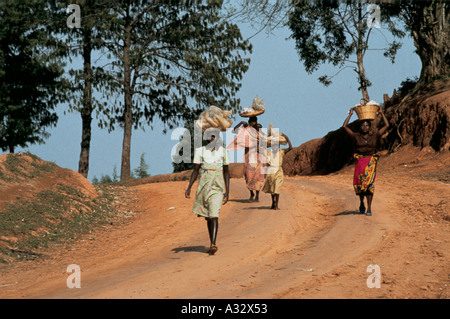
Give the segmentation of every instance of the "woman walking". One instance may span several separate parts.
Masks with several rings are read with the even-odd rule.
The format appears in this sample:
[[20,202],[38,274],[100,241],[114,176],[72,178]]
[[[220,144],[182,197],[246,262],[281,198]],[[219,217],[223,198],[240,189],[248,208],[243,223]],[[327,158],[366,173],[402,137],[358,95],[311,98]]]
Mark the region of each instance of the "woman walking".
[[280,190],[284,179],[284,175],[282,166],[283,160],[285,154],[292,150],[292,146],[290,140],[285,134],[281,133],[281,135],[285,137],[288,143],[289,147],[286,149],[280,149],[278,143],[271,145],[272,151],[267,151],[268,155],[268,165],[266,178],[264,186],[262,190],[266,193],[270,193],[272,197],[272,205],[270,209],[279,210],[279,204]]
[[[360,120],[360,128],[358,132],[354,132],[348,127],[348,123],[353,113],[354,108],[351,108],[347,117],[343,125],[343,128],[352,139],[355,147],[355,152],[354,157],[356,160],[353,183],[354,189],[356,194],[360,199],[360,203],[359,212],[368,216],[372,216],[372,211],[371,207],[375,188],[374,184],[375,180],[377,163],[379,158],[376,154],[376,148],[379,138],[387,131],[389,124],[380,106],[379,112],[382,116],[384,126],[375,133],[372,129],[371,120]],[[364,202],[365,197],[367,201],[367,210],[364,203]]]
[[[206,219],[210,240],[210,248],[208,252],[212,256],[218,249],[216,243],[218,228],[218,220],[221,207],[228,201],[230,176],[228,167],[229,161],[227,150],[221,146],[220,132],[213,132],[209,140],[209,144],[196,149],[194,156],[194,166],[188,187],[185,193],[185,198],[190,198],[191,188],[200,172],[200,176],[192,212]],[[207,130],[206,134],[210,133]]]
[[[257,116],[253,116],[249,118],[248,123],[242,121],[236,125],[233,132],[238,132],[237,137],[228,145],[227,149],[233,149],[244,148],[244,162],[243,173],[247,187],[250,192],[250,196],[249,200],[259,202],[259,194],[264,184],[265,178],[263,167],[262,155],[259,150],[259,137],[261,125],[257,123]],[[241,125],[243,125],[243,129],[238,131]]]

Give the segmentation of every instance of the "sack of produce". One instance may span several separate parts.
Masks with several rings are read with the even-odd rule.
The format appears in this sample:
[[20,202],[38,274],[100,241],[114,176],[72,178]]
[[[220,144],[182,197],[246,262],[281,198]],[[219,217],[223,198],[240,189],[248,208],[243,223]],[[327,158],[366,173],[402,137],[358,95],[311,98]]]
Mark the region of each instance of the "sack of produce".
[[233,113],[230,111],[223,110],[216,106],[212,105],[210,107],[201,113],[199,119],[195,121],[195,126],[203,131],[204,131],[210,128],[216,128],[222,131],[226,131],[234,122],[228,117]]
[[265,105],[262,98],[261,98],[257,95],[256,95],[251,106],[245,108],[238,114],[243,117],[248,117],[257,116],[263,114],[265,111]]
[[281,145],[286,145],[287,143],[287,141],[285,137],[279,132],[275,130],[272,124],[269,124],[268,134],[267,139],[267,147],[271,147],[272,144],[276,143],[277,140],[278,142],[278,144]]

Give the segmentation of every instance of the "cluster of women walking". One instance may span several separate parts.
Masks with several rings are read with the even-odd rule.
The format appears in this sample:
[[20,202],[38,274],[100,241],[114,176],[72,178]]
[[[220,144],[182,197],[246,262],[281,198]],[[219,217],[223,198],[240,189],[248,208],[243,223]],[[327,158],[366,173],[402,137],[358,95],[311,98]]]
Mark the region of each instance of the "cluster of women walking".
[[[261,146],[260,140],[266,137],[256,117],[250,117],[247,123],[243,121],[236,125],[233,131],[237,136],[225,149],[219,131],[209,130],[204,133],[209,144],[196,149],[194,155],[194,168],[185,194],[185,198],[190,198],[191,189],[198,176],[199,178],[193,208],[193,213],[206,219],[210,242],[209,254],[214,255],[218,249],[216,243],[218,231],[218,221],[221,208],[229,200],[230,184],[229,159],[228,150],[244,149],[244,164],[243,173],[247,187],[250,192],[250,201],[259,201],[260,192],[271,193],[272,203],[271,209],[279,211],[279,204],[280,192],[284,177],[282,166],[284,155],[293,149],[291,143],[286,134],[281,134],[287,140],[288,148],[281,149],[279,143],[275,143],[270,146],[271,150]],[[371,120],[361,120],[359,124],[359,130],[355,132],[347,126],[354,111],[352,107],[343,125],[344,130],[352,139],[355,149],[354,156],[356,161],[353,182],[354,190],[360,201],[359,212],[368,216],[372,215],[372,203],[375,187],[376,166],[379,158],[376,154],[377,140],[387,131],[389,124],[380,106],[378,113],[382,115],[383,125],[377,132],[373,129]],[[364,198],[366,198],[367,208],[365,204]]]

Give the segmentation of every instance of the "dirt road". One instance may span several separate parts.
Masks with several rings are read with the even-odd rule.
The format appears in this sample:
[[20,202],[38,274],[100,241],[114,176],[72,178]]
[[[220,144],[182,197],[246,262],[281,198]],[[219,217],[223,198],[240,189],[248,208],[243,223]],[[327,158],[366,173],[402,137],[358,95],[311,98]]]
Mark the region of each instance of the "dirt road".
[[[280,199],[280,211],[269,210],[271,203],[269,194],[262,194],[259,202],[248,202],[248,192],[242,179],[232,179],[230,201],[223,207],[219,221],[218,252],[213,257],[207,254],[209,240],[205,221],[191,213],[193,199],[183,198],[187,182],[170,182],[121,187],[117,203],[124,213],[124,223],[108,225],[68,248],[61,247],[41,260],[23,263],[2,271],[0,282],[0,298],[274,298],[449,298],[449,260],[450,248],[449,221],[445,215],[450,201],[449,183],[415,178],[388,170],[378,172],[373,209],[374,214],[370,217],[357,213],[359,202],[352,189],[352,173],[350,168],[328,176],[285,178]],[[80,288],[67,288],[67,279],[70,275],[66,268],[73,263],[80,267]],[[367,282],[369,275],[368,266],[375,264],[380,274],[380,288],[369,288]]]

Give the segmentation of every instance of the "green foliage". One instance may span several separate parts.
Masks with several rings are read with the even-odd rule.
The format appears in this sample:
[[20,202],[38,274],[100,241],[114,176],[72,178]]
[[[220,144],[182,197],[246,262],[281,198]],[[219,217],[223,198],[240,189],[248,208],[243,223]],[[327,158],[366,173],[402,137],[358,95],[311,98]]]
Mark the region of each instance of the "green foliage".
[[[367,93],[367,89],[371,84],[364,71],[364,56],[369,47],[369,39],[373,28],[369,28],[367,23],[370,13],[367,9],[371,1],[298,1],[290,15],[288,25],[292,32],[292,37],[296,43],[296,48],[307,72],[311,74],[319,69],[322,64],[329,63],[340,70],[332,76],[326,75],[319,77],[319,81],[326,85],[330,85],[333,77],[345,68],[350,67],[358,74],[358,82],[362,91]],[[405,32],[397,27],[397,25],[385,11],[380,11],[381,22],[395,38],[401,38],[405,36]],[[393,40],[384,50],[384,55],[394,63],[396,53],[401,46],[400,42]],[[384,4],[379,4],[382,8]]]
[[150,176],[147,171],[148,169],[148,165],[146,162],[144,157],[145,153],[142,153],[140,159],[140,164],[134,171],[136,175],[136,178],[145,178]]
[[[192,119],[192,110],[205,108],[212,104],[222,106],[228,105],[236,111],[239,107],[239,100],[234,96],[239,89],[243,74],[248,68],[250,60],[240,55],[251,52],[251,45],[243,40],[238,26],[220,19],[221,1],[181,1],[166,0],[158,2],[146,1],[136,1],[131,4],[123,3],[113,8],[111,18],[112,23],[109,36],[113,40],[108,47],[111,57],[109,71],[116,80],[116,91],[123,93],[128,83],[132,95],[133,115],[132,121],[135,128],[141,127],[145,124],[151,125],[155,117],[159,117],[171,129],[181,120]],[[118,99],[117,103],[109,108],[101,122],[103,126],[113,130],[115,125],[124,123],[124,104]],[[123,44],[130,40],[129,56],[125,54]],[[128,67],[132,72],[130,78],[126,78]]]
[[417,76],[413,78],[408,78],[401,82],[401,83],[398,89],[397,90],[400,97],[404,97],[405,96],[415,88],[419,80]]
[[110,26],[111,21],[110,16],[110,9],[118,5],[119,0],[71,0],[69,4],[75,4],[80,6],[82,21],[79,28],[71,28],[67,27],[67,21],[68,15],[66,11],[68,5],[68,1],[55,1],[52,11],[52,25],[53,31],[63,37],[65,42],[63,46],[67,51],[68,59],[77,58],[82,58],[82,68],[73,68],[73,63],[66,74],[70,82],[70,96],[69,111],[89,112],[90,116],[94,109],[99,115],[107,103],[98,98],[93,94],[87,94],[87,88],[102,93],[102,97],[107,99],[112,92],[111,88],[113,79],[110,78],[110,74],[106,73],[101,63],[97,62],[100,54],[105,48],[105,43],[109,40],[107,37],[107,31]]
[[21,159],[22,154],[8,154],[6,159],[4,163],[4,172],[0,167],[0,180],[3,180],[7,182],[19,182],[28,181],[31,179],[42,176],[44,174],[49,172],[53,172],[56,166],[53,162],[45,162],[36,156],[27,152],[26,154],[31,157],[32,161],[29,163]]
[[[39,192],[34,200],[20,200],[12,204],[6,205],[0,212],[0,233],[4,236],[0,242],[6,242],[11,248],[4,248],[0,252],[9,255],[20,258],[33,259],[40,255],[32,251],[42,247],[47,247],[51,244],[71,241],[84,234],[106,221],[115,212],[110,205],[112,194],[105,188],[102,193],[94,202],[88,199],[77,189],[57,183],[49,190]],[[16,237],[17,241],[9,241],[7,237]]]
[[65,93],[66,83],[61,77],[63,73],[63,64],[55,58],[55,44],[57,40],[46,30],[45,26],[48,19],[46,1],[37,1],[28,0],[24,1],[0,1],[0,146],[3,151],[14,152],[15,147],[19,146],[24,147],[36,143],[43,143],[48,134],[45,128],[55,126],[58,118],[53,110],[58,103],[65,100]]

